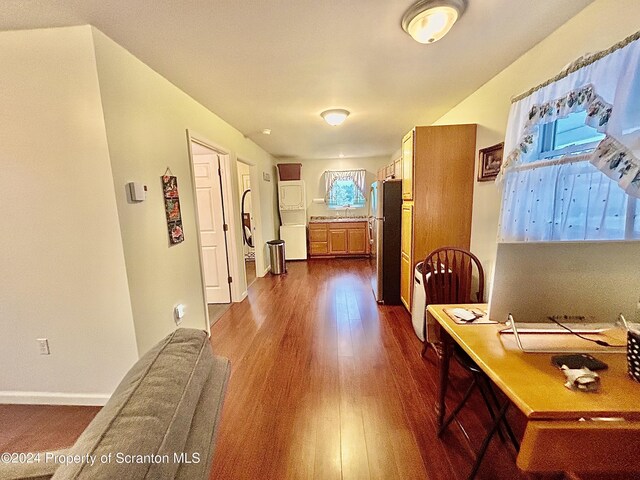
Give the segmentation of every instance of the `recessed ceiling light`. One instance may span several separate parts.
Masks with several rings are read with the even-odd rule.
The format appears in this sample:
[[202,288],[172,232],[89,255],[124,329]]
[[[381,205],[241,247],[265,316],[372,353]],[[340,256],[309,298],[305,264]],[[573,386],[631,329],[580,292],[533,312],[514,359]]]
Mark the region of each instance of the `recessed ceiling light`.
[[445,36],[466,9],[467,5],[467,0],[420,0],[409,8],[405,13],[402,19],[402,28],[416,41],[424,44],[433,43]]
[[347,110],[343,109],[331,109],[324,111],[319,115],[330,125],[335,126],[341,125],[351,113]]
[[343,158],[346,156],[342,153],[340,153],[339,156],[339,158]]
[[261,133],[264,135],[270,135],[271,133],[271,129],[266,128],[261,131]]

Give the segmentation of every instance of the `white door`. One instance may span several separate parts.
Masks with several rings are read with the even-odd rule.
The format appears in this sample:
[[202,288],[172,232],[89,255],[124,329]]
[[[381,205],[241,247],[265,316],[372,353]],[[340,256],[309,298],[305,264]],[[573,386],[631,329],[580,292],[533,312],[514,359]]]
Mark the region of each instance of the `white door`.
[[217,154],[194,154],[193,158],[199,223],[207,303],[230,303],[231,299],[230,292],[228,268],[224,226],[223,205],[219,172],[219,160]]

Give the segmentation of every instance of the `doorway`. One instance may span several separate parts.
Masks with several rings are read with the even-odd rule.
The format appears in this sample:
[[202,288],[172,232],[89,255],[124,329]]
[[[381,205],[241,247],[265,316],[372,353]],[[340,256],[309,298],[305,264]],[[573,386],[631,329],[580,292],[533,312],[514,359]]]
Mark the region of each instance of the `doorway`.
[[247,288],[255,281],[256,277],[256,219],[254,215],[253,202],[253,198],[254,194],[251,187],[251,166],[239,160],[237,162],[237,171],[238,185],[242,231],[243,254],[246,277]]
[[207,146],[191,140],[191,150],[200,243],[204,290],[209,312],[209,321],[212,325],[230,305],[231,301],[228,246],[227,232],[228,228],[225,216],[225,210],[220,169],[221,154]]

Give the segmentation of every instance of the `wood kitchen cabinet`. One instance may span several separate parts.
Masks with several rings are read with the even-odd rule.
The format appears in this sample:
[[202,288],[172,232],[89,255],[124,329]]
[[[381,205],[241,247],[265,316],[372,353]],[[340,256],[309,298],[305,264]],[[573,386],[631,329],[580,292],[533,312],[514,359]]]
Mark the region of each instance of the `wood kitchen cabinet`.
[[402,157],[395,160],[386,166],[379,169],[377,173],[377,180],[381,181],[387,179],[391,178],[400,179],[402,178]]
[[413,200],[413,188],[414,152],[414,130],[412,130],[406,134],[402,141],[401,153],[402,173],[402,196],[403,200]]
[[324,222],[309,223],[309,247],[310,257],[360,256],[365,256],[369,254],[368,225],[366,221],[355,222],[341,221],[328,221]]
[[413,274],[416,264],[424,260],[427,254],[439,247],[451,246],[469,249],[470,245],[472,204],[475,174],[476,124],[442,126],[416,127],[402,139],[402,162],[403,170],[402,189],[403,197],[401,237],[401,300],[407,309],[411,310],[413,290]]
[[400,287],[401,295],[401,300],[407,309],[411,309],[411,300],[412,272],[412,268],[413,220],[413,205],[409,203],[403,203],[401,217],[401,228],[402,232],[401,239],[401,283]]

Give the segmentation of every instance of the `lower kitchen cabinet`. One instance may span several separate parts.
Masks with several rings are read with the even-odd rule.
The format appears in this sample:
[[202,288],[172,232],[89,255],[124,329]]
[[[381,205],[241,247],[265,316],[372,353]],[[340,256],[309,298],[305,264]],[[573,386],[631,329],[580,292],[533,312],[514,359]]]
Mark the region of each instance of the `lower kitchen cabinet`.
[[310,257],[335,256],[365,256],[369,254],[368,225],[366,221],[357,222],[353,222],[335,221],[337,222],[318,222],[309,224],[309,247]]

